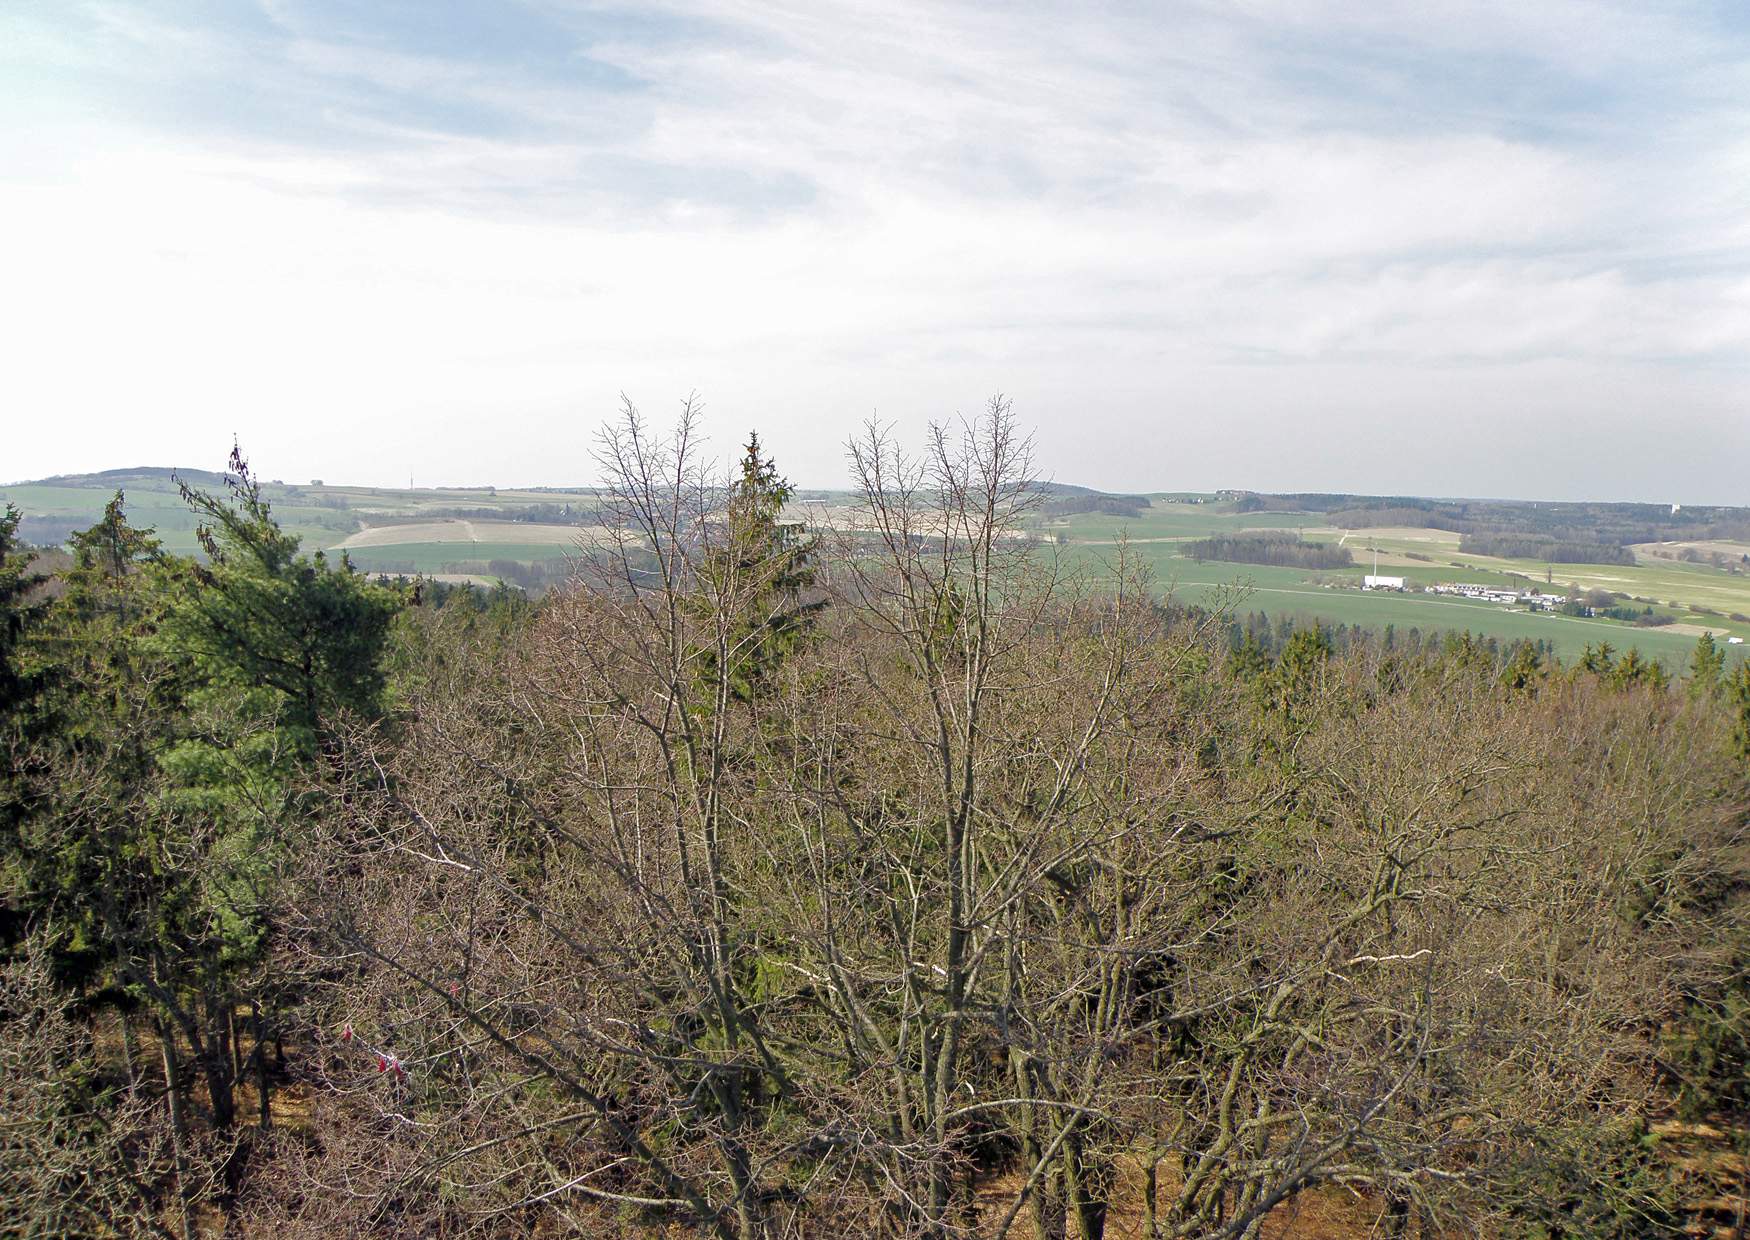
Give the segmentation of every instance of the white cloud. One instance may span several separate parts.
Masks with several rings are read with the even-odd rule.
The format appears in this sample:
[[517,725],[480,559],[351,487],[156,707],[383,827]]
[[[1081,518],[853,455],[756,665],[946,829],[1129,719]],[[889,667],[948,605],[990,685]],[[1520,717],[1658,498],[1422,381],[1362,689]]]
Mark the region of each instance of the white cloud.
[[[1168,19],[898,6],[689,5],[666,35],[573,5],[553,10],[579,27],[570,55],[626,74],[638,89],[604,89],[470,55],[371,51],[281,6],[281,44],[105,8],[95,31],[36,30],[36,41],[105,68],[88,101],[0,139],[0,226],[10,290],[0,320],[13,360],[0,380],[0,403],[22,413],[0,476],[220,456],[234,429],[273,475],[503,482],[584,480],[588,430],[624,387],[657,413],[694,386],[714,403],[724,444],[757,424],[799,481],[836,482],[844,433],[874,409],[908,424],[1011,391],[1061,478],[1117,486],[1246,485],[1405,491],[1738,497],[1727,455],[1684,456],[1683,434],[1750,447],[1742,407],[1750,318],[1741,187],[1750,141],[1713,86],[1736,62],[1675,11],[1463,6],[1254,5],[1241,13],[1187,5]],[[154,59],[193,40],[239,92],[235,117],[159,108],[177,76]],[[1525,62],[1579,99],[1500,123]],[[1677,437],[1616,458],[1569,449],[1659,416]],[[1692,65],[1703,89],[1651,105],[1615,93]],[[1435,108],[1389,106],[1413,71],[1445,76]],[[1471,432],[1436,455],[1404,450],[1455,424]],[[1592,112],[1622,127],[1618,142],[1596,142]],[[454,124],[456,108],[476,109],[492,123]]]

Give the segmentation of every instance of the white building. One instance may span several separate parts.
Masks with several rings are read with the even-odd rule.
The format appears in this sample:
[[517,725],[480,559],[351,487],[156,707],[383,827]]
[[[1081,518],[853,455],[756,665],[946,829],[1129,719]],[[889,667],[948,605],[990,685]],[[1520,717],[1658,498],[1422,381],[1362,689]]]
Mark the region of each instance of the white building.
[[1383,589],[1404,590],[1405,580],[1402,576],[1384,576],[1376,574],[1365,574],[1363,582],[1363,590]]
[[1540,609],[1546,610],[1560,607],[1567,600],[1560,596],[1542,594],[1534,590],[1528,591],[1502,588],[1478,583],[1438,583],[1427,588],[1433,593],[1458,596],[1470,599],[1507,605],[1522,604],[1535,610]]

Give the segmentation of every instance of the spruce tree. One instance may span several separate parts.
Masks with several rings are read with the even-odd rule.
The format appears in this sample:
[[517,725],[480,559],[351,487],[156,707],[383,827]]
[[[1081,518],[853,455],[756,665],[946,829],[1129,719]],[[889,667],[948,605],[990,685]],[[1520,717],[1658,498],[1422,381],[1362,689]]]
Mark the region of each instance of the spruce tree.
[[1711,633],[1704,633],[1697,641],[1691,660],[1688,687],[1691,696],[1697,698],[1711,697],[1719,691],[1725,663],[1724,651],[1715,643]]
[[[234,1120],[236,1010],[247,998],[258,1010],[278,993],[266,966],[280,900],[280,860],[308,814],[321,812],[337,719],[349,713],[372,719],[382,711],[386,643],[400,597],[321,557],[299,556],[296,539],[279,528],[240,454],[233,454],[228,496],[214,497],[185,486],[182,492],[197,515],[206,563],[164,554],[151,532],[129,526],[119,492],[96,525],[71,537],[74,560],[61,595],[30,644],[44,683],[38,712],[45,721],[32,751],[33,810],[17,831],[14,864],[26,902],[54,952],[63,982],[123,1008],[142,1007],[152,1016],[172,1079],[184,1053],[205,1080],[212,1119],[222,1129]],[[266,1078],[258,1077],[266,1117]]]
[[1536,646],[1530,642],[1523,641],[1516,643],[1500,678],[1502,684],[1509,692],[1526,694],[1535,693],[1545,674],[1543,661]]
[[31,556],[21,548],[17,536],[22,513],[10,503],[0,515],[0,723],[16,715],[31,691],[31,679],[21,665],[21,649],[27,629],[40,615],[42,608],[30,602],[31,591],[42,579],[30,571]]
[[1750,661],[1741,661],[1725,681],[1725,693],[1732,712],[1733,727],[1731,741],[1733,752],[1743,761],[1750,762]]
[[1311,627],[1296,629],[1285,643],[1273,669],[1258,682],[1268,706],[1280,714],[1293,728],[1303,724],[1323,679],[1325,668],[1334,651],[1328,632],[1317,624]]
[[[385,713],[387,650],[391,627],[405,600],[400,592],[368,582],[344,557],[334,565],[321,553],[300,555],[298,539],[281,529],[240,451],[233,449],[225,495],[214,496],[182,483],[182,495],[199,520],[197,534],[207,562],[159,556],[152,574],[164,608],[151,648],[177,669],[184,725],[161,752],[162,803],[188,838],[201,842],[202,885],[188,909],[202,916],[202,954],[190,960],[205,1008],[215,1017],[229,1017],[245,994],[257,1009],[276,1001],[277,987],[264,970],[280,901],[280,862],[312,818],[348,777],[338,769],[338,737],[349,719],[370,725]],[[213,1083],[216,1110],[224,1072],[215,1052],[196,1050]],[[223,1034],[216,1026],[206,1041],[223,1045]]]
[[323,739],[325,723],[342,711],[371,716],[381,712],[385,681],[383,655],[391,623],[405,601],[396,590],[370,584],[345,557],[335,566],[321,553],[299,555],[299,539],[281,529],[240,451],[233,447],[225,496],[215,496],[181,483],[181,494],[199,520],[196,534],[207,557],[205,565],[191,560],[162,560],[169,605],[165,623],[166,642],[189,661],[197,682],[243,693],[262,688],[282,726],[294,729],[307,746]]
[[733,617],[720,649],[704,650],[701,660],[707,685],[725,678],[731,698],[746,704],[801,639],[820,603],[804,598],[813,579],[808,540],[799,525],[782,521],[783,511],[794,491],[763,452],[756,432],[745,447],[738,474],[727,495],[721,543],[706,558],[703,571],[705,591],[715,612]]
[[1240,679],[1250,683],[1267,673],[1271,665],[1267,652],[1261,647],[1252,631],[1246,629],[1231,647],[1227,662],[1228,670]]
[[33,631],[29,654],[40,683],[28,760],[35,791],[32,810],[14,836],[21,894],[34,911],[61,982],[82,987],[95,982],[117,959],[116,899],[130,886],[121,870],[150,853],[153,815],[147,808],[156,775],[157,758],[180,708],[166,669],[143,666],[141,639],[151,629],[154,605],[140,571],[159,548],[151,533],[128,525],[122,493],[116,493],[98,524],[69,538],[74,564],[61,575],[62,591]]
[[1616,661],[1614,648],[1607,642],[1601,642],[1595,645],[1589,644],[1584,647],[1576,669],[1600,678],[1608,677],[1614,669]]
[[30,571],[31,556],[21,549],[16,533],[22,516],[16,507],[9,505],[0,514],[0,945],[12,945],[22,933],[25,918],[15,842],[24,815],[24,790],[20,776],[20,760],[29,730],[27,713],[40,679],[25,666],[27,637],[41,617],[42,606],[31,603],[32,591],[40,579]]

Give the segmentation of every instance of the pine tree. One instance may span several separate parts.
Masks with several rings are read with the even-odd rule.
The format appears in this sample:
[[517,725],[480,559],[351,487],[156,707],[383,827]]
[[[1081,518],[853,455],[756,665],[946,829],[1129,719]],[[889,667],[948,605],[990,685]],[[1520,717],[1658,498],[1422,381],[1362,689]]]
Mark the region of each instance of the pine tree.
[[1255,681],[1269,670],[1271,666],[1269,656],[1259,644],[1253,632],[1246,630],[1231,648],[1227,663],[1230,673],[1247,682]]
[[296,730],[308,746],[320,740],[325,722],[344,710],[371,717],[381,710],[385,679],[382,656],[391,623],[405,601],[396,590],[370,584],[344,556],[336,567],[319,551],[309,558],[299,554],[299,539],[281,529],[240,451],[233,447],[225,497],[217,497],[180,483],[183,497],[200,521],[196,533],[209,561],[166,560],[162,562],[170,603],[165,621],[166,640],[192,663],[198,679],[234,690],[264,689],[273,692],[272,706],[282,725]]
[[1697,698],[1711,697],[1719,692],[1725,663],[1724,651],[1715,643],[1711,633],[1704,633],[1698,640],[1691,660],[1688,687],[1691,696]]
[[[29,654],[42,685],[35,706],[30,766],[39,790],[33,813],[20,823],[14,841],[22,898],[39,912],[46,946],[62,983],[86,986],[115,960],[115,941],[105,924],[105,911],[125,884],[116,870],[119,852],[140,853],[147,817],[140,804],[155,775],[155,756],[178,709],[165,671],[142,667],[139,640],[150,627],[151,609],[139,570],[159,546],[151,534],[128,525],[119,491],[97,524],[70,537],[74,564],[61,576],[62,590],[33,632]],[[132,830],[133,842],[118,844],[117,831]]]
[[1595,645],[1589,644],[1584,648],[1576,670],[1600,677],[1608,677],[1616,664],[1614,648],[1607,642],[1602,642]]
[[1334,652],[1328,632],[1321,626],[1296,629],[1287,639],[1273,669],[1258,682],[1269,706],[1293,726],[1302,723],[1323,678],[1325,667]]
[[1534,694],[1545,676],[1543,661],[1535,644],[1523,641],[1516,644],[1500,678],[1502,684],[1510,693]]
[[[176,668],[184,723],[160,754],[161,802],[184,838],[199,842],[201,884],[183,910],[200,918],[201,934],[183,960],[189,987],[184,1006],[227,1021],[247,986],[256,1005],[272,1001],[274,987],[260,976],[277,917],[279,860],[343,774],[334,768],[338,735],[348,716],[370,724],[385,712],[387,640],[404,598],[398,591],[369,583],[344,557],[335,566],[321,553],[300,555],[298,539],[281,529],[240,451],[232,449],[226,495],[213,496],[182,483],[182,495],[199,520],[197,535],[208,562],[158,556],[151,575],[163,608],[149,648]],[[222,1063],[226,1033],[212,1024],[204,1048],[194,1021],[183,1024],[211,1085],[216,1112],[230,1076]]]
[[1725,680],[1725,695],[1732,711],[1733,727],[1731,742],[1734,753],[1743,761],[1750,762],[1750,661],[1741,661]]
[[185,488],[208,563],[165,555],[150,531],[129,526],[119,492],[96,525],[71,537],[74,559],[61,596],[30,644],[45,681],[39,712],[46,722],[33,752],[34,810],[16,836],[15,868],[67,984],[84,989],[100,984],[110,1003],[151,1013],[171,1077],[184,1049],[206,1083],[212,1118],[221,1129],[232,1123],[239,1053],[233,1044],[238,1004],[272,997],[264,970],[279,899],[279,860],[302,815],[319,811],[321,789],[333,780],[323,761],[335,715],[381,711],[385,643],[400,599],[349,570],[297,555],[297,540],[279,529],[239,454],[226,500]]
[[782,521],[782,514],[794,491],[762,450],[757,434],[751,434],[728,497],[723,542],[705,559],[703,581],[714,614],[729,617],[730,625],[715,647],[702,652],[703,677],[710,685],[725,677],[731,698],[749,703],[777,666],[794,650],[821,604],[803,597],[814,581],[807,539],[799,525]]
[[209,722],[194,705],[201,681],[189,661],[164,640],[166,562],[151,532],[129,526],[119,493],[96,525],[71,537],[74,559],[62,591],[33,646],[47,674],[41,710],[45,721],[32,765],[42,793],[17,839],[26,889],[61,982],[125,1013],[143,1008],[155,1026],[168,1078],[177,1083],[184,1052],[205,1080],[212,1121],[223,1129],[234,1117],[235,1063],[231,1040],[240,979],[258,964],[266,934],[263,890],[271,867],[255,836],[227,814],[206,812],[186,797],[173,758],[183,746],[215,741]]
[[0,725],[21,709],[33,688],[32,679],[21,665],[21,650],[27,629],[41,616],[42,606],[30,602],[31,592],[42,579],[30,571],[31,556],[22,550],[16,537],[22,513],[10,503],[0,515]]
[[1642,656],[1637,648],[1631,647],[1614,665],[1605,676],[1606,681],[1611,687],[1620,691],[1632,688],[1644,687],[1659,690],[1664,689],[1669,681],[1663,666]]
[[18,862],[10,843],[15,839],[24,816],[25,797],[17,755],[22,749],[30,727],[27,714],[40,680],[26,665],[27,642],[44,609],[31,601],[31,593],[41,579],[30,571],[31,556],[21,550],[16,535],[22,514],[10,504],[0,514],[0,944],[10,945],[22,934],[26,913],[16,893],[21,883],[15,872]]

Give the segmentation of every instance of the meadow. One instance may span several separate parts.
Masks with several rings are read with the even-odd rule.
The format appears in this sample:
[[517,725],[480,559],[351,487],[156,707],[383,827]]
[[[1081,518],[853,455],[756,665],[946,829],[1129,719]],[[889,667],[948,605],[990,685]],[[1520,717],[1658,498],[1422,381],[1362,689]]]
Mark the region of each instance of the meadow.
[[[510,519],[535,507],[584,506],[588,501],[588,491],[502,491],[495,488],[391,489],[274,482],[263,485],[277,521],[309,550],[344,550],[363,568],[389,560],[419,562],[421,571],[436,571],[440,562],[500,558],[530,564],[563,554],[584,530],[578,525]],[[106,501],[120,489],[131,521],[154,530],[169,552],[189,555],[198,551],[194,520],[167,469],[141,469],[14,485],[0,485],[0,505],[15,504],[27,517],[48,523],[34,528],[50,528],[64,539],[65,530],[88,527],[101,516]],[[210,492],[223,486],[213,476],[190,473],[192,484]],[[452,511],[493,514],[472,520],[438,515]]]
[[[558,543],[443,541],[382,544],[340,549],[358,568],[381,572],[445,573],[453,571],[486,573],[486,565],[495,560],[507,560],[527,565],[562,559],[574,553],[574,548]],[[451,569],[450,565],[478,565],[478,568]]]
[[[104,506],[117,489],[122,489],[131,522],[154,529],[167,550],[179,554],[194,554],[199,548],[195,533],[196,521],[169,477],[143,474],[84,484],[27,484],[0,486],[0,506],[10,503],[19,508],[29,523],[34,519],[56,527],[54,532],[45,538],[34,521],[20,533],[36,543],[58,542],[68,529],[87,528],[101,516]],[[337,544],[357,528],[357,518],[344,507],[321,502],[326,497],[297,495],[280,486],[275,497],[275,514],[284,529],[299,536],[309,549],[320,549]]]
[[[1468,631],[1502,641],[1544,640],[1566,660],[1596,642],[1637,649],[1677,669],[1686,662],[1701,631],[1745,638],[1748,645],[1731,649],[1740,658],[1750,643],[1750,576],[1676,558],[1688,546],[1709,553],[1734,544],[1638,544],[1636,565],[1557,565],[1463,553],[1457,532],[1407,526],[1350,530],[1331,525],[1321,512],[1246,510],[1214,495],[1159,495],[1134,516],[1080,514],[1035,522],[1043,551],[1099,573],[1123,542],[1150,567],[1157,589],[1179,601],[1379,630]],[[592,527],[579,521],[594,503],[590,489],[377,488],[272,482],[265,488],[277,519],[309,549],[342,554],[364,571],[425,574],[491,584],[493,561],[543,568],[551,575],[592,536]],[[131,520],[154,529],[171,553],[196,553],[195,523],[167,470],[136,470],[0,487],[0,504],[17,504],[45,543],[95,522],[113,491],[123,489]],[[1618,620],[1559,616],[1421,592],[1363,592],[1359,587],[1377,552],[1380,572],[1403,577],[1413,588],[1460,581],[1507,587],[1605,589],[1671,619],[1662,628],[1640,627]],[[1212,535],[1291,530],[1308,541],[1342,544],[1356,556],[1354,569],[1316,571],[1193,559],[1182,550],[1185,543]],[[815,491],[790,516],[818,525],[854,525],[845,494]]]
[[[1226,602],[1238,611],[1313,617],[1328,623],[1426,632],[1464,629],[1503,641],[1544,639],[1564,658],[1576,657],[1589,643],[1608,642],[1619,650],[1635,647],[1675,668],[1684,664],[1701,632],[1750,638],[1750,578],[1706,565],[1679,562],[1638,547],[1635,566],[1556,564],[1460,553],[1457,532],[1410,527],[1346,530],[1325,524],[1322,514],[1279,511],[1234,512],[1231,505],[1158,498],[1136,517],[1079,515],[1042,523],[1039,532],[1073,562],[1109,564],[1122,540],[1150,567],[1158,587],[1184,603]],[[1459,582],[1560,591],[1568,586],[1604,589],[1671,618],[1670,625],[1651,629],[1612,619],[1571,617],[1428,593],[1360,590],[1363,575],[1372,571],[1376,547],[1380,573],[1403,577],[1412,587]],[[1181,552],[1183,544],[1211,534],[1290,529],[1306,540],[1342,544],[1355,554],[1354,569],[1317,571],[1197,560]]]

